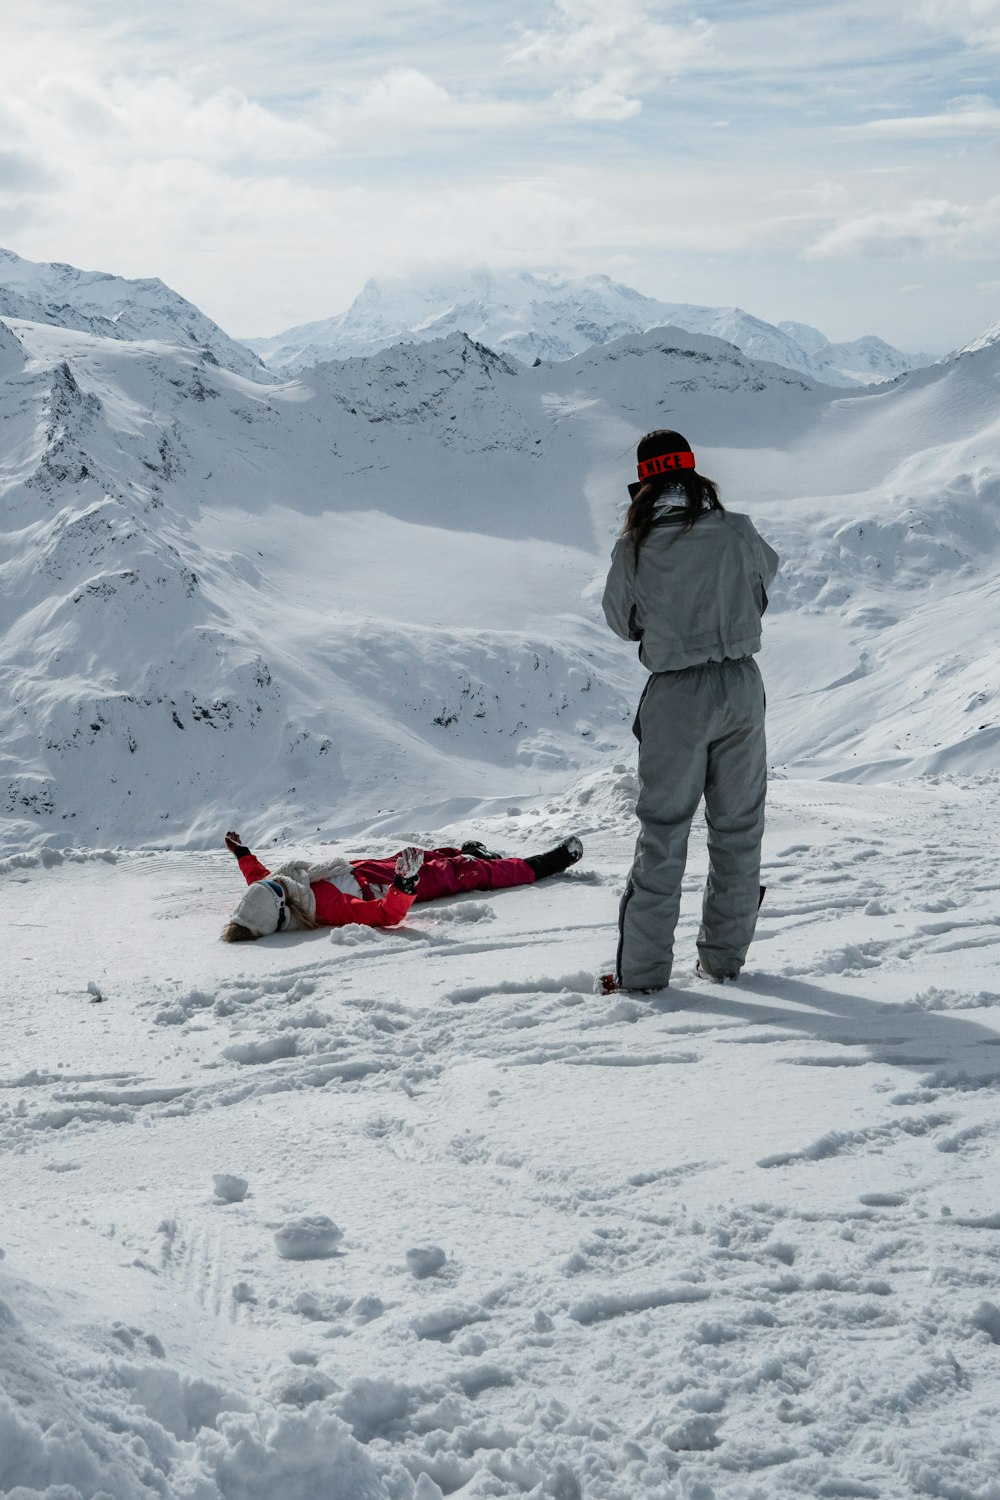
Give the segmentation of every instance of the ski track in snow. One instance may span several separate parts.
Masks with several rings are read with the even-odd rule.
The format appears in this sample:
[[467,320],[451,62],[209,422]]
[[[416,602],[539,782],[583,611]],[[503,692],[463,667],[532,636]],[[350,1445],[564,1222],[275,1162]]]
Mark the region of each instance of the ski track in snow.
[[[850,787],[779,781],[773,784],[765,870],[769,890],[747,973],[738,986],[699,985],[690,974],[704,851],[694,839],[672,988],[650,997],[594,997],[589,982],[613,953],[615,907],[634,828],[621,812],[623,773],[607,771],[530,810],[519,838],[537,845],[575,827],[586,842],[583,867],[542,886],[415,909],[403,930],[304,933],[241,949],[214,941],[239,884],[229,858],[180,854],[12,867],[14,957],[2,995],[9,1039],[0,1076],[4,1264],[0,1268],[0,1351],[10,1379],[0,1402],[0,1482],[122,1496],[344,1497],[545,1496],[552,1500],[698,1500],[835,1495],[995,1500],[1000,1216],[995,1161],[1000,1124],[1000,936],[981,783]],[[320,1214],[344,1231],[318,1258],[282,1259],[274,1236]],[[40,948],[32,912],[51,902],[66,916],[56,953]],[[224,1171],[250,1182],[243,1201],[220,1202],[211,1184]]]

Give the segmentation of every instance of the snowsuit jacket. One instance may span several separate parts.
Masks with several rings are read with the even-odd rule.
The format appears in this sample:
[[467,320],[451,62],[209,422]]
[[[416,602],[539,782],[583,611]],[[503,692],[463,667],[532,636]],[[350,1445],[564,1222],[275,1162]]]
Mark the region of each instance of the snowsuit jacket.
[[667,511],[656,518],[636,562],[631,538],[621,537],[615,546],[603,599],[604,614],[612,630],[623,639],[638,641],[640,662],[652,673],[675,671],[713,661],[735,660],[755,654],[761,646],[761,616],[767,604],[767,590],[777,572],[779,557],[759,535],[747,515],[713,510],[702,514],[691,529],[684,531],[682,515]]
[[[329,880],[318,880],[311,887],[316,903],[315,919],[319,925],[337,927],[356,923],[380,927],[395,926],[403,920],[413,903],[470,890],[500,889],[535,882],[535,871],[522,858],[484,860],[465,855],[457,847],[428,850],[419,874],[417,893],[410,895],[394,887],[395,857],[351,861],[353,875],[362,892],[360,898],[344,892]],[[239,858],[238,863],[248,885],[268,877],[270,872],[251,852]]]

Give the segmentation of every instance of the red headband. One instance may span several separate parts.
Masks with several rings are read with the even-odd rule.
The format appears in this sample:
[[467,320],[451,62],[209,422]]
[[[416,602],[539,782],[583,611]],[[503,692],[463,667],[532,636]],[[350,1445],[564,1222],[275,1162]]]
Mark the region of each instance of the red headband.
[[695,469],[695,455],[689,451],[684,451],[657,455],[645,460],[638,462],[638,478],[643,481],[673,469],[685,468],[690,469]]

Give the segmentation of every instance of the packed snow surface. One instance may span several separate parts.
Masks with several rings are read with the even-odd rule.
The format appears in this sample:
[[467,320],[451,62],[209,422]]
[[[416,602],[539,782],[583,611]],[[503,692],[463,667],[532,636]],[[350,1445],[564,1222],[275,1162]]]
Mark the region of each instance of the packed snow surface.
[[[1000,1202],[996,1170],[1000,1076],[1000,920],[994,864],[996,777],[867,786],[775,780],[764,856],[768,893],[747,972],[737,986],[700,985],[691,974],[704,848],[695,840],[672,988],[650,998],[595,998],[590,979],[613,955],[615,907],[630,855],[634,774],[624,759],[533,805],[474,824],[489,844],[526,853],[575,828],[586,846],[580,866],[539,886],[418,907],[397,931],[325,930],[230,948],[216,936],[242,885],[230,856],[178,852],[15,864],[2,874],[6,922],[0,1154],[0,1492],[22,1499],[203,1500],[439,1500],[439,1496],[703,1500],[855,1496],[995,1500],[1000,1459]],[[369,830],[347,849],[457,838],[465,825]],[[217,1192],[220,1179],[248,1183],[245,1197]]]

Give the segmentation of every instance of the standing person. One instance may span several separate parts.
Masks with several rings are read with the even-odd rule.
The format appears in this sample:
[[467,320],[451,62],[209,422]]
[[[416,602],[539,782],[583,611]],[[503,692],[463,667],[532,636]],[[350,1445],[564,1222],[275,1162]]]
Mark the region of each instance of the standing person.
[[629,485],[631,504],[613,555],[602,605],[610,627],[623,639],[639,642],[639,658],[650,671],[633,727],[639,742],[639,832],[633,865],[619,908],[619,941],[615,973],[601,977],[602,990],[663,988],[669,983],[690,825],[700,801],[705,797],[709,866],[697,943],[699,976],[718,982],[738,977],[753,935],[762,892],[759,883],[766,783],[763,684],[753,656],[761,646],[761,619],[779,559],[745,515],[723,510],[715,483],[698,472],[689,442],[676,431],[658,430],[643,436],[637,448],[638,482]]
[[582,842],[573,835],[545,853],[524,858],[502,856],[487,850],[480,842],[469,841],[460,846],[425,850],[411,846],[388,858],[336,859],[318,864],[292,860],[269,872],[234,831],[225,835],[226,846],[235,857],[249,887],[220,936],[227,942],[249,941],[278,932],[355,924],[384,927],[400,924],[413,903],[472,890],[495,890],[530,884],[563,871],[582,857]]

